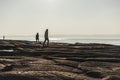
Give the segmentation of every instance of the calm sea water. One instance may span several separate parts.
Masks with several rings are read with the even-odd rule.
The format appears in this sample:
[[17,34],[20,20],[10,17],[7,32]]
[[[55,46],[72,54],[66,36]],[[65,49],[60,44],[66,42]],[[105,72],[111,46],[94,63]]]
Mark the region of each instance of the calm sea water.
[[[82,43],[102,43],[107,44],[120,45],[120,35],[114,36],[99,36],[101,35],[97,36],[87,36],[89,35],[85,36],[86,35],[82,36],[84,35],[80,36],[54,36],[56,37],[51,36],[50,39],[51,42],[57,42],[72,43],[77,43],[75,42]],[[6,36],[6,39],[11,40],[22,40],[35,41],[35,37],[33,36]],[[43,41],[44,39],[41,35],[40,37],[40,41]],[[2,40],[2,37],[1,38]]]

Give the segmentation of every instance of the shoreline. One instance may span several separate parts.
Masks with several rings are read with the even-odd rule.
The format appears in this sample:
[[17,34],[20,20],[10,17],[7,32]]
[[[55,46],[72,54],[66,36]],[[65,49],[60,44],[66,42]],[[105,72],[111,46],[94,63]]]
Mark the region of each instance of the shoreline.
[[[59,43],[63,44],[61,43],[66,44],[98,44],[109,45],[120,46],[119,44],[114,44],[102,43],[103,42],[99,43],[95,42],[90,43],[88,42],[89,43],[77,42],[67,42],[55,41],[51,41],[50,39],[50,43]],[[0,39],[0,41],[14,41],[27,42],[37,42],[34,40],[19,40],[9,39],[5,39],[7,40]],[[43,43],[43,41],[38,41],[41,42]]]
[[[80,43],[96,43],[105,44],[120,45],[120,37],[118,36],[99,36],[101,35],[95,36],[90,35],[92,36],[85,35],[87,36],[81,36],[83,35],[79,36],[70,36],[72,37],[68,36],[58,36],[50,37],[50,42],[55,42],[68,43],[72,43],[73,44],[77,42]],[[35,41],[34,36],[14,36],[8,37],[10,36],[7,37],[6,35],[6,40],[11,40],[9,39],[14,40],[21,40],[34,41],[34,39]],[[44,38],[42,37],[40,37],[40,41],[44,41]]]

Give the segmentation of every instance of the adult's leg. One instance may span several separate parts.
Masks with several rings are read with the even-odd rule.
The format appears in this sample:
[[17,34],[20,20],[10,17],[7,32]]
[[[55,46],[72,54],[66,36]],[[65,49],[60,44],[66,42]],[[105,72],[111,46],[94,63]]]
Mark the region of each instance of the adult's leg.
[[49,48],[49,38],[47,41],[47,45]]
[[45,46],[46,40],[46,38],[43,43],[43,48]]

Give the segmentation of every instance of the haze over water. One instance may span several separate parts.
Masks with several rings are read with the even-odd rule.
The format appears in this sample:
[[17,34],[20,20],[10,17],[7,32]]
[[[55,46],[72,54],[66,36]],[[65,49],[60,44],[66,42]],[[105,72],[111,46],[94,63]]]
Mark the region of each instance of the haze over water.
[[53,34],[72,35],[116,35],[120,35],[120,0],[0,0],[0,34],[1,36],[6,35],[32,35],[38,32],[44,34],[45,29],[48,28],[50,33]]

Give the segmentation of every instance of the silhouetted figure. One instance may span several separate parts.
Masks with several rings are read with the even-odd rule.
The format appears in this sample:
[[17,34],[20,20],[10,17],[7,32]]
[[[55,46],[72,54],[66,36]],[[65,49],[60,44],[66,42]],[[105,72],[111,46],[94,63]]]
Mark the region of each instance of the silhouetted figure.
[[39,33],[37,33],[36,36],[36,43],[40,42],[39,41]]
[[47,40],[47,46],[48,48],[49,46],[49,40],[48,33],[48,29],[46,29],[44,36],[45,39],[43,43],[43,47],[45,47],[46,45],[45,44]]
[[5,36],[3,36],[3,40],[5,40]]

